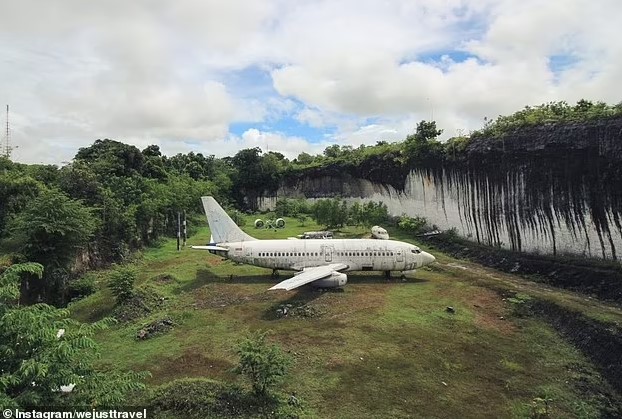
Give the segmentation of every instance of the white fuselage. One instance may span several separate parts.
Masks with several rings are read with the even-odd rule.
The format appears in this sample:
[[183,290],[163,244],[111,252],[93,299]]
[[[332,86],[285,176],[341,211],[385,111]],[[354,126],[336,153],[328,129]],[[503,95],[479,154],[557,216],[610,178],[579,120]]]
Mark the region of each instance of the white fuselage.
[[291,270],[302,270],[307,267],[313,267],[338,263],[343,263],[349,266],[346,271],[409,271],[422,266],[434,260],[433,256],[421,251],[418,247],[402,242],[390,240],[358,239],[316,239],[312,240],[267,240],[247,241],[219,244],[219,246],[230,249],[227,253],[221,252],[224,256],[234,261],[272,269]]

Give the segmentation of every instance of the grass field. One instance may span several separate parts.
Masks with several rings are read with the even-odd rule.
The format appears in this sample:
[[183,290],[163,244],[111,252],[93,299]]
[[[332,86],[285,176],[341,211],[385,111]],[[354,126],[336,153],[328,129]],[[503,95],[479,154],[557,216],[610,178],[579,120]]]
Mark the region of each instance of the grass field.
[[[534,417],[545,410],[550,417],[599,417],[609,387],[582,354],[561,339],[551,327],[536,318],[513,316],[515,305],[502,297],[503,291],[518,292],[569,306],[591,317],[622,325],[621,310],[571,293],[550,289],[471,263],[452,259],[431,249],[438,262],[417,272],[413,278],[385,280],[381,273],[351,274],[343,292],[320,292],[309,288],[284,293],[266,291],[274,283],[269,270],[231,263],[206,252],[187,249],[177,253],[173,239],[156,248],[147,249],[134,264],[139,272],[138,286],[152,290],[163,298],[161,306],[147,317],[115,327],[96,336],[102,347],[101,364],[115,368],[152,371],[149,386],[184,377],[205,377],[231,382],[242,380],[230,371],[236,362],[235,345],[252,330],[270,330],[270,340],[279,344],[294,360],[283,390],[297,393],[312,416],[325,418],[398,417]],[[105,287],[106,271],[92,273],[99,281],[98,292],[70,306],[73,316],[86,322],[110,315],[115,305],[111,292]],[[142,342],[134,338],[142,324],[170,315],[177,325],[170,332]],[[288,218],[286,230],[245,230],[258,238],[282,238],[321,228],[308,221],[305,227]],[[292,315],[280,318],[274,313],[282,305],[305,306],[310,316]],[[211,235],[204,227],[187,244],[205,244]],[[344,232],[349,237],[363,236],[363,229],[349,229]],[[540,399],[550,400],[548,409]],[[450,305],[456,313],[445,310]]]

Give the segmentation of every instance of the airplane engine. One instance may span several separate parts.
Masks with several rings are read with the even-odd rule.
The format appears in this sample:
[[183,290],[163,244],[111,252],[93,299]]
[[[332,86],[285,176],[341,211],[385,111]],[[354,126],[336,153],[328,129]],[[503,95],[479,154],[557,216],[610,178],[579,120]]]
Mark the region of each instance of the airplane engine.
[[263,228],[264,226],[264,221],[260,219],[256,219],[254,223],[256,229],[257,228]]
[[344,286],[347,282],[347,275],[343,273],[335,272],[329,277],[319,280],[312,282],[312,286],[320,288],[335,288]]
[[277,228],[284,228],[285,226],[285,220],[281,218],[277,218],[275,222],[275,224]]

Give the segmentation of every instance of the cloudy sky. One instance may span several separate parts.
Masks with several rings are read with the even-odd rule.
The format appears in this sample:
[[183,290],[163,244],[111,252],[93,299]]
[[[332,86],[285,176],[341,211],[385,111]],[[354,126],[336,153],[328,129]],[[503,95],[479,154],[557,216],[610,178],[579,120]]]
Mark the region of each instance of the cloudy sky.
[[221,156],[232,155],[239,149],[255,146],[284,153],[291,158],[304,151],[314,154],[335,143],[355,145],[403,139],[421,119],[435,119],[447,137],[481,127],[485,118],[514,112],[524,106],[559,100],[574,102],[581,98],[617,103],[622,100],[622,2],[618,0],[306,0],[131,0],[86,1],[82,0],[0,0],[0,104],[10,104],[11,143],[20,147],[13,152],[14,161],[57,164],[71,160],[79,148],[90,145],[98,138],[112,138],[142,147],[157,143],[166,155],[192,151]]

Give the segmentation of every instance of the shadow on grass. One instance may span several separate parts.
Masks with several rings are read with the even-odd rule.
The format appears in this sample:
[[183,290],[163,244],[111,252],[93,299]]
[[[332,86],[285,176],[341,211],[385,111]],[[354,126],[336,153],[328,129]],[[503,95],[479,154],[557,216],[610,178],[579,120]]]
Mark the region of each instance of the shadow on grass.
[[403,279],[398,275],[393,275],[389,278],[384,277],[384,273],[378,272],[378,275],[348,275],[348,284],[401,284],[408,285],[421,284],[429,282],[428,280],[420,278],[412,277],[407,277]]
[[208,269],[198,269],[194,280],[178,287],[174,292],[175,294],[179,294],[192,291],[202,287],[208,284],[215,283],[224,283],[228,282],[228,277],[220,276],[215,274]]
[[[270,274],[258,275],[238,275],[234,274],[224,275],[218,275],[207,269],[203,268],[197,270],[195,280],[180,287],[176,290],[176,294],[192,291],[208,284],[216,283],[243,284],[261,284],[272,285],[292,277],[294,272],[286,271],[282,271],[278,277],[274,277]],[[390,278],[386,278],[382,272],[379,272],[375,275],[356,275],[348,274],[348,283],[355,284],[414,284],[427,283],[428,281],[424,279],[413,277],[407,277],[403,279],[397,274],[393,274]],[[307,289],[312,291],[317,290],[310,285],[301,287],[300,290]]]

